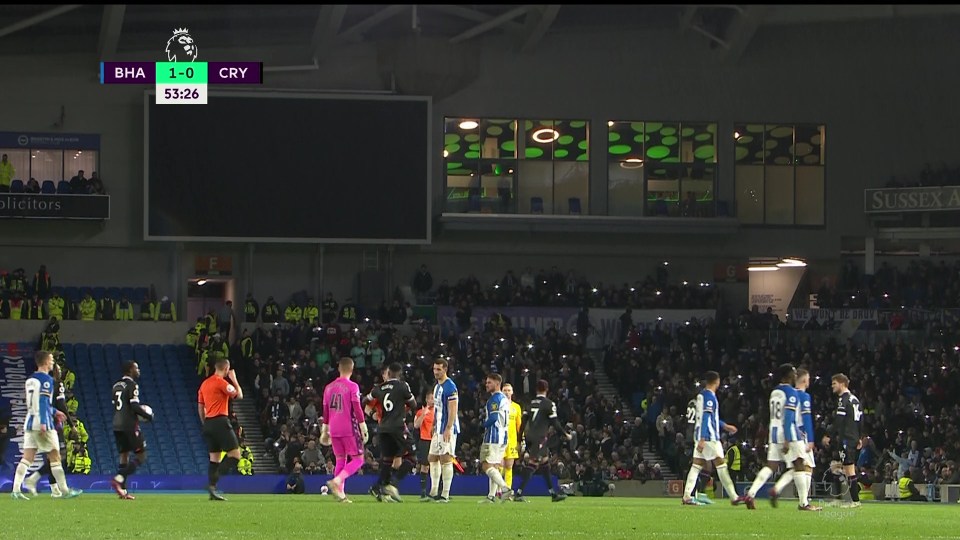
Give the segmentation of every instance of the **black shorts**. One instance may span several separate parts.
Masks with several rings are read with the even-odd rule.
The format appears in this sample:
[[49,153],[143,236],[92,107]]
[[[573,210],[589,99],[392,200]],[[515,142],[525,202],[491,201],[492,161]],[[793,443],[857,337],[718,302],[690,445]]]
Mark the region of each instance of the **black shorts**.
[[858,441],[840,440],[838,451],[842,465],[847,466],[856,465],[859,456]]
[[526,452],[531,460],[540,460],[549,457],[549,447],[548,449],[546,438],[541,439],[533,439],[527,441]]
[[142,432],[136,428],[131,430],[114,431],[115,439],[119,453],[133,452],[140,453],[146,450],[146,444]]
[[378,436],[379,438],[380,454],[383,459],[401,457],[405,455],[409,449],[409,445],[402,433],[388,433],[380,432]]
[[417,444],[417,449],[416,454],[418,463],[422,464],[426,464],[430,461],[428,459],[431,442],[431,440],[426,440],[420,439]]
[[202,430],[203,438],[207,446],[209,452],[228,452],[238,448],[239,444],[234,430],[228,417],[224,416],[211,417],[204,420]]

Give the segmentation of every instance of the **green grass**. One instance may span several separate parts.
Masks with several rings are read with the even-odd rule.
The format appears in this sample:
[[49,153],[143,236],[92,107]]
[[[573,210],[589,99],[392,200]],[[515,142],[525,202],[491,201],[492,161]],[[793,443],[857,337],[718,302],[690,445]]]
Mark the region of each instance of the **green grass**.
[[716,538],[723,539],[754,538],[786,539],[845,538],[885,539],[957,538],[960,530],[960,504],[865,503],[860,509],[826,508],[822,513],[803,513],[796,511],[795,501],[784,500],[776,510],[759,500],[757,512],[731,506],[724,501],[705,507],[682,507],[678,499],[600,498],[572,497],[563,503],[551,503],[547,498],[532,498],[529,504],[478,505],[477,498],[458,498],[447,505],[417,502],[414,496],[402,504],[377,503],[367,495],[353,495],[354,504],[337,504],[331,496],[233,495],[224,503],[208,501],[205,494],[143,494],[134,501],[122,501],[111,495],[86,494],[75,500],[53,500],[45,494],[30,501],[12,501],[6,493],[0,501],[0,518],[3,522],[3,537],[15,540],[74,538],[175,539],[248,539],[275,538],[424,540],[544,538],[599,540],[609,538]]

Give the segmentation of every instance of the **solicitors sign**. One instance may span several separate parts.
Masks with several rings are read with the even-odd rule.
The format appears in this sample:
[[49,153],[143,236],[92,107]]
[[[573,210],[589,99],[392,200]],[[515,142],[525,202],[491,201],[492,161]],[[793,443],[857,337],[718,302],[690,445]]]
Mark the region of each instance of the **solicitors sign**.
[[865,213],[881,213],[927,211],[960,211],[960,186],[948,186],[944,187],[895,188],[887,189],[867,189],[864,193]]

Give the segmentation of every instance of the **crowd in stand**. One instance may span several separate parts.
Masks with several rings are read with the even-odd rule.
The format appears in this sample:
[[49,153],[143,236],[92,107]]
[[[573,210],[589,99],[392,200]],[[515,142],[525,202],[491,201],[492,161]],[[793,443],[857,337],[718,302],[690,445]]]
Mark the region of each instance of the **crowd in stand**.
[[[554,472],[562,478],[587,484],[625,477],[652,478],[659,476],[658,467],[639,460],[628,472],[618,470],[619,457],[635,450],[631,441],[613,446],[612,430],[623,423],[619,410],[596,389],[593,360],[583,349],[580,340],[554,327],[539,338],[511,328],[504,318],[451,336],[441,336],[434,327],[423,325],[402,330],[375,320],[340,333],[301,326],[284,326],[258,329],[250,338],[254,346],[251,358],[240,370],[245,377],[252,377],[263,432],[283,471],[290,472],[298,469],[305,474],[333,472],[333,459],[327,448],[319,447],[323,386],[335,378],[338,358],[350,355],[355,362],[354,378],[365,392],[379,380],[381,367],[396,361],[405,367],[404,377],[420,404],[435,385],[431,370],[433,359],[441,355],[451,362],[450,374],[458,386],[461,429],[457,457],[466,474],[478,473],[479,444],[482,434],[480,411],[487,398],[482,386],[486,373],[496,372],[515,387],[515,400],[523,406],[533,397],[537,379],[548,380],[561,422],[576,434],[570,443],[553,433],[549,442],[555,452]],[[379,468],[376,438],[370,438],[364,470],[369,473]],[[369,418],[372,434],[376,423]]]
[[913,177],[902,177],[892,176],[885,185],[886,188],[905,188],[939,186],[956,186],[960,185],[960,168],[949,168],[945,162],[941,162],[939,166],[935,168],[932,164],[926,162],[920,173]]
[[412,289],[422,303],[430,302],[439,305],[460,305],[464,302],[478,306],[564,306],[612,308],[630,307],[640,309],[656,308],[681,309],[718,308],[719,296],[711,283],[676,282],[670,280],[669,263],[657,266],[655,274],[633,283],[611,284],[589,281],[585,276],[570,269],[565,275],[555,265],[548,271],[542,268],[535,273],[530,266],[518,275],[508,269],[503,277],[489,284],[483,284],[473,275],[461,278],[453,286],[445,278],[434,291],[432,276],[426,266],[422,266],[413,279]]
[[[697,380],[706,369],[718,371],[722,378],[718,396],[722,418],[740,428],[728,443],[740,445],[743,471],[749,480],[762,465],[766,454],[767,401],[770,390],[777,384],[772,375],[784,360],[810,371],[818,442],[832,420],[836,400],[830,390],[830,377],[840,371],[852,378],[851,389],[864,405],[863,434],[868,437],[859,462],[863,483],[898,480],[895,454],[909,460],[909,466],[901,466],[900,475],[907,469],[913,478],[933,482],[954,473],[947,463],[960,458],[960,407],[955,398],[960,388],[960,358],[956,349],[916,348],[896,342],[887,342],[873,349],[854,346],[852,342],[832,341],[820,346],[761,343],[758,348],[743,347],[743,330],[730,318],[718,318],[719,322],[695,320],[671,333],[657,329],[632,329],[625,343],[605,350],[604,367],[623,395],[630,396],[649,445],[666,457],[674,470],[685,471],[691,458],[692,442],[686,419],[687,402],[698,393]],[[816,457],[821,475],[835,457],[827,449],[818,448]]]
[[46,180],[42,184],[32,177],[25,181],[17,178],[16,169],[9,160],[7,154],[1,154],[0,159],[0,193],[53,194],[88,194],[105,195],[106,191],[102,180],[95,171],[91,173],[91,177],[87,178],[84,170],[79,170],[69,181],[63,180],[56,186],[52,180]]
[[863,274],[855,263],[848,259],[843,264],[836,287],[822,285],[817,292],[817,302],[820,307],[829,308],[914,309],[960,308],[960,260],[951,262],[943,260],[937,262],[921,259],[910,260],[905,269],[894,268],[885,261],[878,266],[872,276]]

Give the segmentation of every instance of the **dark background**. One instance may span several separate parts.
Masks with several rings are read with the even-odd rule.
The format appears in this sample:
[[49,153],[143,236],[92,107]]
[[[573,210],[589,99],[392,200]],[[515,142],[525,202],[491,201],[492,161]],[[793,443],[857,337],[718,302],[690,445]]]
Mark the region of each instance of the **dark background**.
[[235,238],[256,237],[316,239],[366,239],[427,240],[427,208],[428,102],[374,99],[209,96],[207,105],[156,105],[149,95],[148,237],[166,236]]

